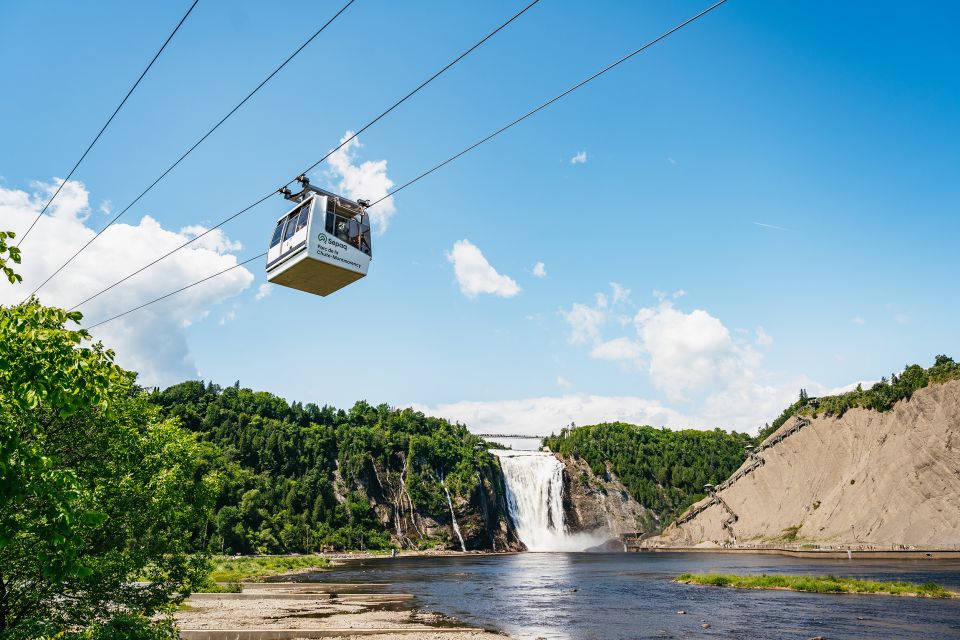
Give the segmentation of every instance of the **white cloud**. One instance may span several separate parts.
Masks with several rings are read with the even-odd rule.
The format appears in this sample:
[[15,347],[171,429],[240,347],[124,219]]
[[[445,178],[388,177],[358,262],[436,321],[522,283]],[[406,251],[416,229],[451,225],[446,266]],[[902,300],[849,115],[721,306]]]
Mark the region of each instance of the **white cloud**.
[[544,263],[538,261],[534,266],[532,272],[535,277],[540,278],[546,278],[547,274]]
[[671,165],[676,165],[677,163],[677,162],[674,158],[670,157],[668,157],[667,160]]
[[236,318],[236,313],[233,309],[222,316],[218,323],[219,326],[223,326],[232,321]]
[[[249,287],[254,275],[241,267],[168,299],[92,330],[95,337],[116,350],[119,365],[139,372],[142,385],[169,384],[197,374],[186,340],[185,327],[208,316],[212,307]],[[154,218],[145,215],[137,224],[114,224],[40,291],[39,297],[46,304],[70,307],[187,240],[189,235],[164,229]],[[0,286],[0,304],[18,303],[96,233],[84,223],[90,213],[88,192],[82,183],[70,180],[23,244],[23,263],[17,269],[25,281],[18,286]],[[237,258],[226,251],[236,244],[222,236],[209,243],[188,247],[80,308],[87,326],[116,315],[177,288],[237,264]],[[50,184],[34,183],[35,193],[0,187],[0,219],[3,228],[24,232],[60,181]]]
[[630,290],[615,282],[611,282],[610,285],[612,289],[612,302],[614,305],[628,301],[630,294]]
[[264,282],[260,284],[255,295],[255,300],[258,301],[262,300],[271,294],[272,290],[272,284]]
[[574,156],[570,160],[571,164],[583,164],[587,162],[588,158],[586,150],[584,149],[579,152]]
[[767,333],[761,325],[756,328],[756,340],[757,344],[764,347],[768,347],[772,345],[774,341],[772,336]]
[[465,423],[474,433],[506,433],[526,435],[547,435],[558,432],[572,421],[578,424],[594,424],[602,422],[619,421],[653,426],[686,424],[684,417],[656,401],[630,396],[603,396],[580,394],[568,394],[561,396],[550,396],[515,400],[495,401],[467,401],[431,406],[414,403],[413,408],[427,414]]
[[[387,196],[394,183],[387,175],[387,160],[365,161],[358,164],[356,156],[360,146],[359,138],[355,138],[331,155],[328,160],[329,168],[325,173],[329,178],[339,181],[333,189],[353,200],[367,199],[372,202]],[[378,233],[383,233],[388,227],[390,219],[396,212],[393,197],[388,197],[368,211]],[[342,143],[353,135],[353,131],[347,131],[340,141]]]
[[865,319],[858,315],[857,316],[853,316],[850,321],[854,324],[858,325],[862,325],[861,326],[865,324]]
[[596,342],[600,340],[600,329],[607,319],[604,310],[579,303],[574,303],[569,311],[561,312],[570,329],[569,341],[573,344],[584,344],[590,342]]
[[[751,345],[749,332],[737,332],[737,339],[719,319],[701,308],[688,312],[676,307],[675,301],[684,294],[681,290],[670,294],[654,290],[655,304],[641,309],[625,322],[611,323],[607,321],[620,317],[609,303],[605,294],[598,294],[594,306],[574,302],[568,311],[561,312],[568,325],[570,343],[588,346],[590,358],[619,363],[623,371],[645,371],[654,388],[662,392],[670,402],[682,405],[675,414],[684,416],[686,422],[673,426],[712,425],[747,430],[754,430],[777,415],[791,400],[801,385],[814,386],[808,379],[798,378],[784,382],[771,381],[762,367],[763,355]],[[774,342],[761,326],[755,332],[756,344],[767,347]],[[607,338],[602,334],[611,327],[628,334]],[[614,289],[614,300],[623,297]]]
[[99,210],[102,214],[107,215],[111,214],[113,210],[113,205],[111,199],[106,199],[101,202],[99,206]]
[[[242,249],[243,245],[238,241],[234,241],[229,239],[222,230],[218,228],[208,233],[198,240],[193,243],[193,247],[209,249],[218,253],[225,253],[238,251]],[[201,225],[191,225],[180,229],[180,234],[192,238],[200,235],[208,231],[208,228]]]
[[567,379],[562,376],[558,376],[556,379],[556,384],[563,388],[568,389],[572,387],[572,383]]
[[808,392],[813,396],[828,396],[844,394],[854,390],[859,386],[865,389],[869,389],[881,380],[858,380],[842,386],[827,388],[817,384],[810,385]]
[[682,400],[686,391],[707,389],[722,384],[724,380],[742,377],[757,365],[757,355],[750,347],[735,344],[728,330],[719,320],[703,310],[698,309],[688,313],[676,309],[671,301],[661,301],[657,306],[639,309],[634,319],[638,336],[649,359],[649,372],[655,386],[664,391],[670,399]]
[[521,290],[518,284],[508,276],[499,274],[483,255],[479,248],[465,239],[454,243],[452,250],[446,254],[448,261],[454,265],[454,272],[461,291],[466,297],[473,298],[482,293],[492,294],[501,297],[512,297],[518,294]]
[[591,349],[590,356],[596,359],[614,361],[633,361],[640,360],[643,355],[643,348],[641,344],[626,337],[620,337],[604,342],[599,342]]

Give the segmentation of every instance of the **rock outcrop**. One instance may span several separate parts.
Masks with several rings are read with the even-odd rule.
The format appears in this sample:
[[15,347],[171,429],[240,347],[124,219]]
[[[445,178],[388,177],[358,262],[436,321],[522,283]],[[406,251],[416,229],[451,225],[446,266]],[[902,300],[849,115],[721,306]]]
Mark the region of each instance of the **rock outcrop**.
[[[503,479],[496,469],[477,469],[478,483],[469,498],[456,497],[452,499],[453,514],[448,509],[427,513],[414,502],[405,486],[405,469],[401,472],[383,468],[371,458],[368,463],[359,483],[351,488],[365,494],[383,526],[389,532],[394,543],[403,548],[417,549],[432,545],[439,540],[445,541],[441,548],[460,551],[460,543],[454,527],[455,517],[466,550],[505,551],[521,551],[526,549],[519,540],[507,514]],[[346,486],[337,472],[336,485],[339,489],[338,500],[345,501]]]
[[944,546],[960,544],[960,380],[923,388],[883,413],[860,408],[850,410],[841,417],[793,418],[765,440],[761,448],[728,481],[718,486],[716,492],[693,506],[658,537],[648,540],[645,545],[691,546],[720,544],[803,543],[887,546],[891,545]]
[[605,478],[593,474],[589,466],[583,461],[557,454],[557,458],[564,464],[564,507],[566,523],[571,533],[589,533],[618,541],[617,549],[623,549],[618,540],[621,534],[646,529],[655,516],[635,500],[615,475],[608,471]]

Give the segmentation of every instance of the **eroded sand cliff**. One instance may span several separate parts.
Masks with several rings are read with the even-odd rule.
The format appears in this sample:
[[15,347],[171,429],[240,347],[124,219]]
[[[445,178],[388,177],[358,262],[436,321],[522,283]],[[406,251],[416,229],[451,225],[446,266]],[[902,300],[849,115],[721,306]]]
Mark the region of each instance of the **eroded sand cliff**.
[[750,544],[770,542],[933,546],[960,545],[960,380],[918,390],[911,399],[899,402],[888,413],[854,408],[840,418],[820,417],[807,420],[791,419],[766,440],[757,460],[748,459],[728,485],[717,490],[717,500],[707,497],[686,513],[695,515],[684,522],[684,517],[646,544],[687,546],[731,543]]

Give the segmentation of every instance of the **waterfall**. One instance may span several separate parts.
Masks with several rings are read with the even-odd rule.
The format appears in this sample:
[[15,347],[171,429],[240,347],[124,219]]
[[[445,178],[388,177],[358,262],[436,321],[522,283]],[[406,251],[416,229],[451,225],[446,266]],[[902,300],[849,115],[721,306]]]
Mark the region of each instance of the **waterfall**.
[[550,453],[526,451],[491,450],[499,459],[505,483],[508,512],[518,536],[530,551],[582,551],[603,541],[588,534],[573,534],[568,531],[565,522],[563,503],[563,464]]
[[452,520],[453,529],[459,541],[462,551],[466,552],[465,544],[455,514],[453,507],[450,493],[442,476],[441,477],[441,484],[445,492]]

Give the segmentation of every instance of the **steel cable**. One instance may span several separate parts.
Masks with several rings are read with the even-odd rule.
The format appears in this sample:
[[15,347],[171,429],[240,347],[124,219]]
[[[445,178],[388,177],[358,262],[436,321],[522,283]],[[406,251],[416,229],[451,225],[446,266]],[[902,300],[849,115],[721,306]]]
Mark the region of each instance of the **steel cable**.
[[[358,136],[421,90],[472,52],[518,18],[541,0],[534,0],[464,52],[394,103],[352,135],[344,140],[340,144],[298,175],[303,175],[311,171],[337,151],[341,149]],[[181,250],[208,234],[262,203],[276,194],[278,190],[273,190],[256,201],[224,219],[208,229],[171,250],[138,269],[73,306],[71,310],[75,309],[87,303]],[[286,187],[296,181],[292,179],[283,186]]]
[[[667,37],[692,23],[727,2],[727,0],[719,0],[718,2],[683,22],[597,72],[492,133],[402,185],[371,204],[370,208],[422,179],[533,115],[645,50]],[[94,328],[162,300],[265,256],[266,251],[229,268],[207,277],[113,317],[89,327]]]
[[195,0],[167,38],[127,93],[67,175],[43,207],[31,224],[18,241],[16,247],[20,245],[30,233],[65,185],[72,176],[122,108],[177,32],[192,12],[200,0]]
[[345,11],[345,10],[357,0],[348,0],[346,4],[278,66],[267,77],[199,139],[131,202],[127,205],[106,225],[102,228],[38,286],[33,291],[26,299],[34,295],[85,250],[124,214],[148,193],[238,110],[249,100],[268,82]]

